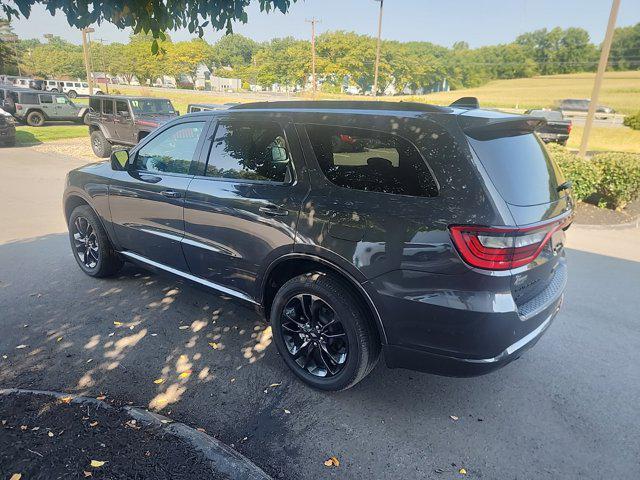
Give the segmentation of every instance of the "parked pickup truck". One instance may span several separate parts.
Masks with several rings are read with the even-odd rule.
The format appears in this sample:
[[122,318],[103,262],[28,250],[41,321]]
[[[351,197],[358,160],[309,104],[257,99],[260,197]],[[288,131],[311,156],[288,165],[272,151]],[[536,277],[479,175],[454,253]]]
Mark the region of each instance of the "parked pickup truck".
[[540,138],[544,143],[555,142],[562,145],[566,145],[572,128],[572,122],[569,120],[565,120],[562,112],[557,110],[529,110],[524,113],[532,116],[544,118],[547,121],[535,130]]

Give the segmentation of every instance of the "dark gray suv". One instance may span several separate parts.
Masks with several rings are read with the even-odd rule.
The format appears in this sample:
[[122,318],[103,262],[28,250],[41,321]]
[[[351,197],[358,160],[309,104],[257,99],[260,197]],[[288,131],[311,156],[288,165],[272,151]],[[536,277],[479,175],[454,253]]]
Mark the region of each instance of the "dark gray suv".
[[102,94],[90,97],[89,104],[89,112],[87,119],[92,148],[97,157],[107,158],[111,154],[113,145],[131,146],[135,145],[143,138],[156,128],[179,115],[168,99],[149,97],[134,97]]
[[283,102],[247,104],[224,111],[194,113],[174,120],[149,134],[133,150],[113,153],[111,162],[70,171],[63,201],[74,256],[82,271],[97,278],[115,274],[126,260],[174,275],[260,308],[271,325],[275,344],[286,363],[298,377],[316,388],[331,390],[347,389],[365,377],[374,367],[382,350],[388,366],[456,376],[482,375],[517,358],[544,334],[561,306],[567,275],[563,235],[573,218],[571,187],[533,132],[544,119],[476,109],[467,101],[448,107],[386,102]]

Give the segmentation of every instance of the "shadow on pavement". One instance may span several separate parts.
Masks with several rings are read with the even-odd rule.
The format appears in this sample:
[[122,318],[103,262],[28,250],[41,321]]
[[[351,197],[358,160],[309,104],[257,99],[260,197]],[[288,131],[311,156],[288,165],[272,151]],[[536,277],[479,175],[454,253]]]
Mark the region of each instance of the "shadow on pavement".
[[0,347],[0,386],[67,391],[94,397],[100,395],[157,410],[181,421],[203,429],[236,448],[276,478],[319,478],[328,475],[322,461],[334,454],[342,460],[338,478],[425,478],[441,467],[451,472],[464,465],[471,477],[504,478],[548,478],[571,477],[606,471],[613,475],[629,471],[634,461],[632,449],[622,448],[628,440],[640,444],[640,436],[624,418],[632,418],[640,390],[637,380],[629,382],[640,363],[640,328],[637,321],[640,263],[569,250],[570,278],[564,310],[538,345],[518,361],[491,375],[468,379],[453,379],[385,368],[382,361],[372,374],[351,390],[332,394],[314,391],[296,381],[271,345],[271,331],[255,312],[234,301],[202,291],[187,284],[127,265],[116,279],[92,279],[81,272],[73,260],[66,234],[56,234],[0,245],[0,309],[2,313]]

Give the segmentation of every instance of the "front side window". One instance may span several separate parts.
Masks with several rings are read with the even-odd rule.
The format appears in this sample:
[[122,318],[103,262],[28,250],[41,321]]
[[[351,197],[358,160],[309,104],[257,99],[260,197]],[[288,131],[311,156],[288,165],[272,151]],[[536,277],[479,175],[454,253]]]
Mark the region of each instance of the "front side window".
[[118,100],[117,102],[116,100],[116,112],[119,116],[123,114],[127,115],[129,114],[129,110],[127,102],[125,101]]
[[53,103],[53,100],[51,95],[43,94],[44,95],[40,95],[40,102],[44,104],[49,104]]
[[71,104],[71,103],[66,97],[62,96],[56,96],[55,98],[55,102],[58,104]]
[[74,86],[76,87],[80,87],[81,86],[80,83],[75,83]]
[[212,177],[267,181],[284,183],[290,181],[292,177],[292,167],[290,157],[282,127],[275,122],[267,121],[222,121],[218,124],[209,155],[205,175]]
[[190,122],[175,125],[163,131],[138,151],[134,164],[134,169],[158,173],[190,174],[190,169],[205,122]]
[[100,112],[100,106],[101,100],[97,98],[90,98],[89,103],[89,107],[92,112]]
[[347,127],[312,125],[306,127],[315,155],[322,170],[329,181],[341,187],[359,190],[422,197],[437,196],[437,186],[424,160],[414,145],[398,136],[376,131]]

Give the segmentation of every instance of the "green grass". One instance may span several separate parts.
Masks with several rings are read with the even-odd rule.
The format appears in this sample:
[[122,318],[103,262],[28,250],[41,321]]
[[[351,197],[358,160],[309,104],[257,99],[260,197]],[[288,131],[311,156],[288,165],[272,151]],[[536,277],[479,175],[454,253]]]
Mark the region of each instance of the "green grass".
[[82,137],[88,136],[88,130],[86,125],[61,125],[47,124],[41,127],[18,126],[16,130],[16,140],[18,144],[34,144],[57,140]]
[[[594,126],[592,128],[588,148],[589,151],[613,151],[633,153],[640,153],[640,131],[631,129],[627,127],[608,127]],[[570,148],[579,148],[584,128],[583,126],[574,125],[571,132],[567,146]]]

